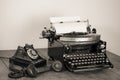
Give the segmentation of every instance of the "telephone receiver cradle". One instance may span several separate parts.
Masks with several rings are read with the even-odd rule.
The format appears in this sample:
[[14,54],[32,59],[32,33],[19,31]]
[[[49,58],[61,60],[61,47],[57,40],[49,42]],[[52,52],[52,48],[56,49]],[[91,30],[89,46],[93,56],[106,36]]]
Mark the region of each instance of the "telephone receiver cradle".
[[39,72],[40,74],[40,72],[48,70],[49,69],[46,69],[42,70],[42,66],[43,67],[45,68],[46,64],[46,60],[44,59],[40,56],[39,56],[38,52],[34,49],[33,45],[29,45],[27,43],[24,47],[18,46],[18,47],[16,51],[15,55],[10,58],[9,61],[10,65],[9,63],[9,69],[13,72],[11,72],[7,75],[12,78],[17,78],[25,76],[36,77]]

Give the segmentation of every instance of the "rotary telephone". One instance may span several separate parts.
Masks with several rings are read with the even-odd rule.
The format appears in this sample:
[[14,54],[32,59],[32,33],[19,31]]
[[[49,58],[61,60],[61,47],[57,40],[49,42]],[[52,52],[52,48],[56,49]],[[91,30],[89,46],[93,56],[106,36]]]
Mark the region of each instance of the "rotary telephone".
[[33,45],[28,45],[27,43],[24,47],[18,46],[18,47],[15,54],[14,53],[14,57],[13,55],[9,60],[9,64],[10,62],[9,67],[9,69],[12,71],[7,75],[11,78],[19,78],[25,76],[36,77],[37,75],[40,71],[37,69],[39,68],[46,65],[46,60],[44,59],[40,56],[39,56],[38,52],[34,49]]

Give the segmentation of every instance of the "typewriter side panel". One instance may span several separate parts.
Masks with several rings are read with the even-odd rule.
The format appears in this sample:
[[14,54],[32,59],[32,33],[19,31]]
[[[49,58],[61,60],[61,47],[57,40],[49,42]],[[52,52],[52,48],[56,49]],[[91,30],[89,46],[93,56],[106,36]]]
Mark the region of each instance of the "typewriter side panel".
[[48,53],[49,57],[53,60],[58,60],[63,61],[64,48],[62,44],[57,41],[56,41],[52,44],[49,43],[48,46]]

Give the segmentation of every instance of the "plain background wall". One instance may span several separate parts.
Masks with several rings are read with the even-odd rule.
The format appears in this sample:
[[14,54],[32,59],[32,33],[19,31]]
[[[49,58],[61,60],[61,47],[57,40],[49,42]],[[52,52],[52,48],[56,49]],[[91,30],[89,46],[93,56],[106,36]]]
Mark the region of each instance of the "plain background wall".
[[107,41],[107,50],[108,50],[115,53],[116,54],[120,55],[120,31],[120,0],[0,0],[0,50],[3,50],[16,49],[18,45],[22,45],[22,46],[26,43],[32,44],[36,47],[34,48],[43,48],[47,47],[47,40],[40,40],[39,37],[42,30],[45,26],[49,27],[49,17],[60,16],[79,16],[83,19],[89,19],[91,25],[96,28],[99,34],[101,34],[101,39]]

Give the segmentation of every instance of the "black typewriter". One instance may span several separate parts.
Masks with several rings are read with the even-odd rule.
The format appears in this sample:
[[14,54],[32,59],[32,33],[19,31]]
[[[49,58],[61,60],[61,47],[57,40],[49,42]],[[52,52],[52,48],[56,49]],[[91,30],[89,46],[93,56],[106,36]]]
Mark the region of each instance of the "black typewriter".
[[100,39],[100,35],[95,33],[97,32],[95,28],[91,28],[91,25],[89,25],[89,21],[87,20],[85,20],[81,21],[79,17],[60,17],[50,18],[51,24],[50,30],[45,28],[45,29],[42,33],[42,35],[43,37],[48,39],[49,41],[48,55],[54,62],[52,68],[56,71],[61,71],[64,67],[73,72],[75,72],[83,70],[87,70],[103,68],[113,68],[113,66],[109,59],[108,58],[106,54],[106,42]]

